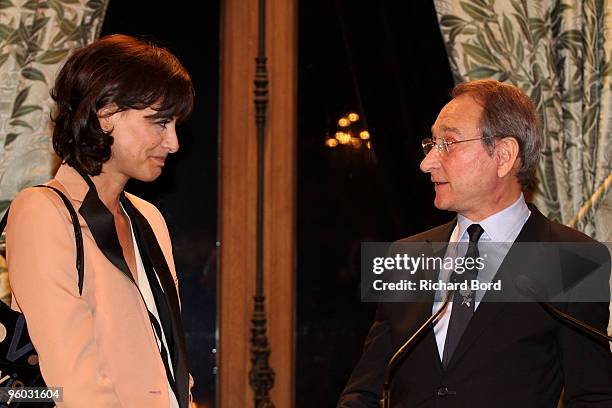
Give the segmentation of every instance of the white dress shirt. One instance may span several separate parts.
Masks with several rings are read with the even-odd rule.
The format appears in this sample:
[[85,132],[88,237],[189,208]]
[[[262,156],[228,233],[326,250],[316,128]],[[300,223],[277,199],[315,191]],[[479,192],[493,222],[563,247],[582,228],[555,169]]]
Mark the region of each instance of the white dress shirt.
[[[469,239],[466,229],[473,224],[480,224],[484,231],[478,242],[479,251],[481,255],[486,253],[485,268],[478,272],[478,280],[482,283],[488,283],[492,281],[503,260],[531,213],[526,204],[522,192],[520,197],[510,206],[495,214],[479,222],[475,222],[459,214],[457,219],[457,223],[451,235],[445,257],[456,258],[460,256],[464,256],[468,246],[464,244],[457,246],[452,243],[467,243]],[[452,311],[452,298],[445,311],[434,322],[434,332],[439,353],[440,359],[442,358],[449,322]],[[438,275],[440,280],[447,282],[453,271],[443,267]],[[436,299],[443,299],[433,303],[432,315],[442,306],[444,295],[436,294]],[[475,312],[484,295],[484,291],[477,291],[475,297]],[[486,251],[481,250],[484,245]]]

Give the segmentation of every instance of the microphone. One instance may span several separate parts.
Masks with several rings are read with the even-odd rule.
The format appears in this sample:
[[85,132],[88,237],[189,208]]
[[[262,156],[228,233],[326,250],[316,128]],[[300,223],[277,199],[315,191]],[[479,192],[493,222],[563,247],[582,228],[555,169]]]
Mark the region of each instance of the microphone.
[[561,311],[546,301],[548,297],[546,289],[525,275],[518,275],[514,282],[517,288],[522,295],[536,301],[552,314],[564,321],[569,323],[580,330],[590,334],[595,337],[611,342],[612,342],[612,337],[601,331]]
[[[384,378],[382,392],[382,397],[380,401],[380,408],[391,408],[390,391],[390,385],[396,368],[409,348],[426,330],[431,323],[433,321],[446,310],[450,300],[453,298],[455,290],[451,290],[447,292],[444,302],[440,308],[420,326],[418,330],[399,348],[389,361],[384,372]],[[458,283],[460,280],[457,273],[453,272],[449,280],[454,283]]]

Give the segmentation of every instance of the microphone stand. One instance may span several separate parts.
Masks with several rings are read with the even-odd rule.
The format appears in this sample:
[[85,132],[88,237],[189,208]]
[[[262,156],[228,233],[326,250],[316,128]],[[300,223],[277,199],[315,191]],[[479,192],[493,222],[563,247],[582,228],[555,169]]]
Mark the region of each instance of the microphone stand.
[[[384,378],[382,392],[382,397],[380,401],[380,408],[391,408],[390,391],[390,385],[397,365],[408,349],[413,343],[428,327],[439,315],[445,311],[450,300],[456,291],[452,290],[447,292],[443,305],[429,318],[418,329],[397,351],[392,357],[386,367],[384,374]],[[596,337],[602,338],[609,342],[612,342],[612,337],[589,325],[561,311],[547,302],[541,301],[539,303],[548,311],[554,315],[582,330]],[[520,291],[529,293],[533,298],[535,290],[529,286],[524,286],[531,281],[524,279],[517,285]]]
[[612,343],[612,337],[601,331],[577,319],[570,315],[563,312],[545,300],[548,299],[548,295],[543,287],[525,275],[518,275],[514,282],[515,286],[522,295],[536,301],[551,314],[572,325],[582,331],[588,333],[597,338],[599,338]]
[[540,301],[542,302],[537,302],[541,305],[548,311],[552,314],[556,316],[582,330],[594,336],[605,340],[612,343],[612,337],[597,329],[567,314],[563,312],[549,303]]
[[386,367],[384,374],[384,379],[382,393],[382,398],[380,401],[380,408],[391,408],[390,395],[390,384],[392,380],[395,369],[400,360],[415,340],[422,335],[428,327],[439,315],[445,311],[450,300],[453,297],[455,290],[447,291],[447,294],[443,304],[431,317],[427,319],[413,335],[402,345],[392,357]]

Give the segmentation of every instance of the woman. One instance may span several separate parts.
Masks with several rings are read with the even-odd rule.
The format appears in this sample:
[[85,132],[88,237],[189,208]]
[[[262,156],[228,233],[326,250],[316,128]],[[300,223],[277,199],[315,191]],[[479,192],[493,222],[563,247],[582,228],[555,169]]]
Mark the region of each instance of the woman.
[[113,35],[101,39],[73,54],[60,71],[52,95],[57,105],[54,120],[53,147],[63,162],[54,179],[47,183],[65,193],[79,214],[84,244],[84,274],[81,294],[75,264],[75,237],[68,211],[58,195],[47,188],[30,188],[20,192],[12,203],[7,228],[7,257],[14,307],[25,315],[32,342],[38,352],[40,368],[47,385],[63,387],[63,407],[188,407],[190,380],[187,370],[176,275],[168,231],[162,215],[153,205],[123,191],[128,180],[154,181],[160,174],[167,156],[179,150],[175,125],[189,115],[193,105],[193,90],[189,74],[169,51],[125,35]]

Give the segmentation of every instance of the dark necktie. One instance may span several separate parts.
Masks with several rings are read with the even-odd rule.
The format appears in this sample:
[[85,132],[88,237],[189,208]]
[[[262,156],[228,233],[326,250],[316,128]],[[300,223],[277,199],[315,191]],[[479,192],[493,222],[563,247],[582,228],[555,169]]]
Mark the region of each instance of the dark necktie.
[[[443,354],[443,367],[447,367],[458,344],[468,324],[474,313],[475,307],[475,294],[471,291],[461,291],[457,290],[454,294],[453,299],[453,303]],[[472,224],[467,229],[469,240],[468,249],[464,258],[477,258],[479,255],[478,246],[478,242],[484,230],[479,224]],[[477,278],[477,268],[470,269],[472,270],[467,270],[459,276],[460,281],[465,280],[469,281]]]

